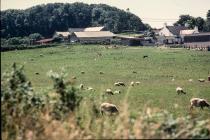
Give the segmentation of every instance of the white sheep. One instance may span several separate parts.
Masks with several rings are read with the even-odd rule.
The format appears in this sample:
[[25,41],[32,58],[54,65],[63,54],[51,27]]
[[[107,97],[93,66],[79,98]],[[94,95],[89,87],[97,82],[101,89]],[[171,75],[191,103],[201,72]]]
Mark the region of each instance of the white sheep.
[[205,82],[205,79],[198,79],[199,82]]
[[114,94],[120,94],[122,92],[120,90],[116,90],[115,89]]
[[84,89],[84,85],[82,84],[81,83],[79,87],[81,88],[79,89]]
[[137,86],[138,85],[141,83],[138,81],[135,82]]
[[192,82],[193,82],[193,79],[190,79],[187,81]]
[[132,86],[134,86],[134,82],[133,81],[129,84]]
[[88,87],[87,90],[92,91],[94,89],[92,87]]
[[182,94],[180,93],[186,94],[186,92],[184,92],[184,91],[181,87],[177,87],[176,90],[177,94]]
[[113,86],[119,86],[121,85],[117,82],[113,84],[115,85]]
[[193,109],[193,107],[200,107],[202,109],[205,107],[209,107],[210,109],[210,105],[205,99],[197,98],[192,98],[190,101],[191,107],[190,105],[190,109]]
[[119,113],[118,109],[117,109],[116,105],[109,103],[102,103],[100,106],[100,111],[103,116],[104,113],[109,114],[110,114],[110,115]]
[[110,95],[114,95],[114,94],[111,89],[106,89],[105,93]]
[[114,85],[117,86],[125,86],[125,83],[123,82],[115,82]]

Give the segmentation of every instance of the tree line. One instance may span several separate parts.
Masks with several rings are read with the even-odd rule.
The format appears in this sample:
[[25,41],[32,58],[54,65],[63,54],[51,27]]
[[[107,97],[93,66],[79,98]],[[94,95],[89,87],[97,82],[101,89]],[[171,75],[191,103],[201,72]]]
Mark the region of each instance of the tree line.
[[210,11],[209,9],[206,15],[206,20],[201,17],[195,17],[188,15],[182,15],[180,16],[178,21],[173,24],[177,26],[178,26],[178,25],[190,27],[188,28],[192,29],[196,26],[197,26],[199,31],[204,32],[210,32]]
[[38,5],[25,10],[15,10],[11,9],[9,10],[1,11],[1,37],[3,38],[20,37],[27,36],[34,33],[38,33],[45,37],[51,37],[55,31],[67,31],[69,27],[76,28],[82,28],[92,26],[105,26],[109,30],[115,33],[123,32],[123,30],[142,31],[147,29],[147,26],[144,25],[139,17],[133,14],[128,11],[121,10],[115,7],[113,7],[103,4],[92,4],[90,5],[82,3],[75,3],[71,4],[65,3],[53,3],[55,4]]

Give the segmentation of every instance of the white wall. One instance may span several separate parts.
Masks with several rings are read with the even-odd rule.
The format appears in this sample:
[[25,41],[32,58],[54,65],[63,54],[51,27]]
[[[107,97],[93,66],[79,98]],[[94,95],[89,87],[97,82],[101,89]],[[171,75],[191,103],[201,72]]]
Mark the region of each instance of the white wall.
[[162,36],[174,36],[168,29],[165,25],[161,31],[160,29],[159,35]]

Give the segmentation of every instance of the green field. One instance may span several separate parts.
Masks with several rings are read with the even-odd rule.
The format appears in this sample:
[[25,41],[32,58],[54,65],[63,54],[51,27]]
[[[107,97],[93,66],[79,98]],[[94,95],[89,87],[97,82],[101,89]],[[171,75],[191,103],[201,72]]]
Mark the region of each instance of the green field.
[[[139,111],[147,107],[157,108],[163,110],[167,110],[177,116],[184,116],[189,114],[189,102],[190,98],[195,97],[206,98],[210,103],[210,82],[207,82],[208,75],[210,75],[210,52],[193,51],[182,49],[164,49],[149,47],[124,47],[116,49],[113,48],[107,49],[100,45],[73,45],[69,46],[62,46],[50,48],[4,52],[1,52],[1,73],[7,70],[10,70],[12,63],[15,62],[19,65],[25,65],[24,69],[27,77],[31,82],[36,91],[42,92],[44,90],[52,88],[52,83],[50,79],[47,75],[48,71],[52,70],[59,73],[63,67],[68,75],[65,79],[69,79],[73,76],[77,77],[75,87],[82,83],[87,87],[89,86],[93,87],[96,91],[81,91],[85,98],[94,98],[94,100],[99,100],[104,91],[108,88],[122,90],[121,94],[109,96],[102,100],[116,104],[120,111],[125,96],[127,95],[127,101],[131,112],[135,117]],[[204,110],[196,109],[194,111],[197,115],[206,117],[210,115],[210,111],[207,109]],[[175,90],[177,86],[182,86],[187,93],[186,95],[177,95]],[[113,83],[117,81],[122,81],[126,83],[127,87],[115,87]],[[141,81],[140,85],[132,87],[128,86],[131,81]],[[202,83],[198,82],[199,77],[200,78],[206,79],[206,82]],[[144,59],[143,55],[148,55],[149,57]],[[98,74],[101,70],[105,74]],[[193,79],[193,82],[189,82],[188,79]],[[98,57],[97,53],[101,53],[102,55]],[[81,74],[81,70],[85,72],[85,74]],[[134,70],[138,73],[133,73]],[[38,71],[39,75],[36,74]]]

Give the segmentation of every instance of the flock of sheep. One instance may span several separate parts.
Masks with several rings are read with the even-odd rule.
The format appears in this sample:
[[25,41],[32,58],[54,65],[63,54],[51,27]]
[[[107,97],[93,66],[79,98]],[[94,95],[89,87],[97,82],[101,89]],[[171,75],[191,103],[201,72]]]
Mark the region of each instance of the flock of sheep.
[[[105,114],[110,114],[108,115],[117,114],[119,113],[119,111],[116,105],[109,103],[105,102],[100,105],[100,111],[102,115]],[[193,107],[200,107],[202,109],[205,107],[209,107],[210,109],[210,105],[205,99],[197,98],[192,98],[190,101],[190,109],[193,109]],[[113,89],[109,88],[105,90],[104,94],[110,95],[119,94],[122,92],[119,90],[112,91],[112,90]],[[177,86],[176,91],[178,95],[182,94],[186,94],[186,92],[182,89],[184,88],[178,87]],[[120,81],[119,82],[115,82],[114,85],[115,86],[123,86],[123,87],[127,85],[124,82]],[[84,85],[82,84],[80,84],[79,88],[82,90],[86,89],[90,91],[95,89],[91,87],[84,88]],[[140,82],[138,81],[134,82],[133,80],[131,83],[130,81],[130,86],[140,85]],[[199,80],[200,82],[202,81],[203,83],[203,80]],[[83,72],[82,72],[83,74],[85,73]]]

